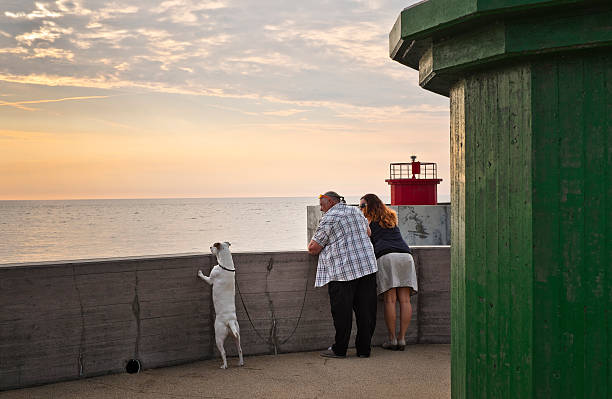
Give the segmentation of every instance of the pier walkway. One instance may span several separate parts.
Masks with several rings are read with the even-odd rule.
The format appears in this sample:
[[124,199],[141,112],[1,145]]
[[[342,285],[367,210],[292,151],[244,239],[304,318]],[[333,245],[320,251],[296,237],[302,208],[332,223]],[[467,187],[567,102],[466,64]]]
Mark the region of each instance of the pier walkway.
[[404,352],[385,351],[379,347],[374,348],[370,358],[356,358],[354,349],[350,349],[347,359],[332,359],[319,357],[319,351],[245,357],[245,367],[237,367],[237,358],[228,358],[228,370],[219,370],[220,358],[171,367],[145,370],[137,374],[118,374],[89,378],[9,391],[0,392],[0,399],[45,398],[134,398],[138,399],[177,398],[381,398],[406,398],[433,399],[450,398],[450,344],[426,345],[407,345]]

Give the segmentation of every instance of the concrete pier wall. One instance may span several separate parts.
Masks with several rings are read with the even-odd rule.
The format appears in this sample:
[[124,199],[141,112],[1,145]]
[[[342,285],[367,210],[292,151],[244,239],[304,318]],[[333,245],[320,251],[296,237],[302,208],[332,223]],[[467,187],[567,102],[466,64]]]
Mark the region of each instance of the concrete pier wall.
[[[443,245],[450,245],[450,204],[439,204],[437,205],[398,205],[389,207],[397,212],[398,218],[398,226],[403,238],[410,246]],[[317,227],[322,216],[319,206],[307,206],[307,242],[309,242]]]
[[[0,269],[0,390],[125,371],[128,360],[138,358],[143,368],[162,367],[219,356],[214,343],[214,311],[211,299],[211,288],[195,276],[199,268],[207,274],[215,263],[213,256],[204,254],[179,255],[4,265]],[[237,284],[236,302],[244,355],[266,354],[323,349],[332,343],[334,333],[326,288],[313,288],[317,259],[304,252],[234,253]],[[413,299],[413,319],[407,338],[410,343],[450,343],[450,247],[415,247],[415,254],[420,292]],[[386,337],[381,300],[374,343],[381,344]],[[236,353],[233,343],[229,338],[225,344],[229,355]],[[229,366],[236,367],[237,359],[229,358]]]

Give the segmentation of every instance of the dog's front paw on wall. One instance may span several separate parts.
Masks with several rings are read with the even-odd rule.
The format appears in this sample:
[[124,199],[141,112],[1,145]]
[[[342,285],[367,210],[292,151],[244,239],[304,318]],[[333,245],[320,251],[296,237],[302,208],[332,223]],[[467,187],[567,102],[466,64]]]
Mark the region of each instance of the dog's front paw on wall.
[[197,274],[197,278],[198,277],[202,279],[204,279],[204,275],[202,271],[200,269]]

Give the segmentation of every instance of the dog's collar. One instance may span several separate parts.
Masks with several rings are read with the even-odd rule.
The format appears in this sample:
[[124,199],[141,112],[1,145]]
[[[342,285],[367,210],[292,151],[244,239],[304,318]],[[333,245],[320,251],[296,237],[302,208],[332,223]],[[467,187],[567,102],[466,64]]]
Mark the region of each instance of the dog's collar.
[[231,272],[235,272],[235,269],[229,269],[219,264],[218,266],[227,271]]

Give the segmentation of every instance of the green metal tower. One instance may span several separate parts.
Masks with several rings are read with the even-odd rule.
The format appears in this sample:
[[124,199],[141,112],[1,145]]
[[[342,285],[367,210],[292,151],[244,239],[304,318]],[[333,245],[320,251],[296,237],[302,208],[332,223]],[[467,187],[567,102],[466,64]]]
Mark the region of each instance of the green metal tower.
[[420,86],[450,98],[451,121],[452,283],[452,398],[612,398],[612,163],[612,1],[562,0],[427,0],[402,11],[390,34],[390,54],[393,59],[419,71]]

